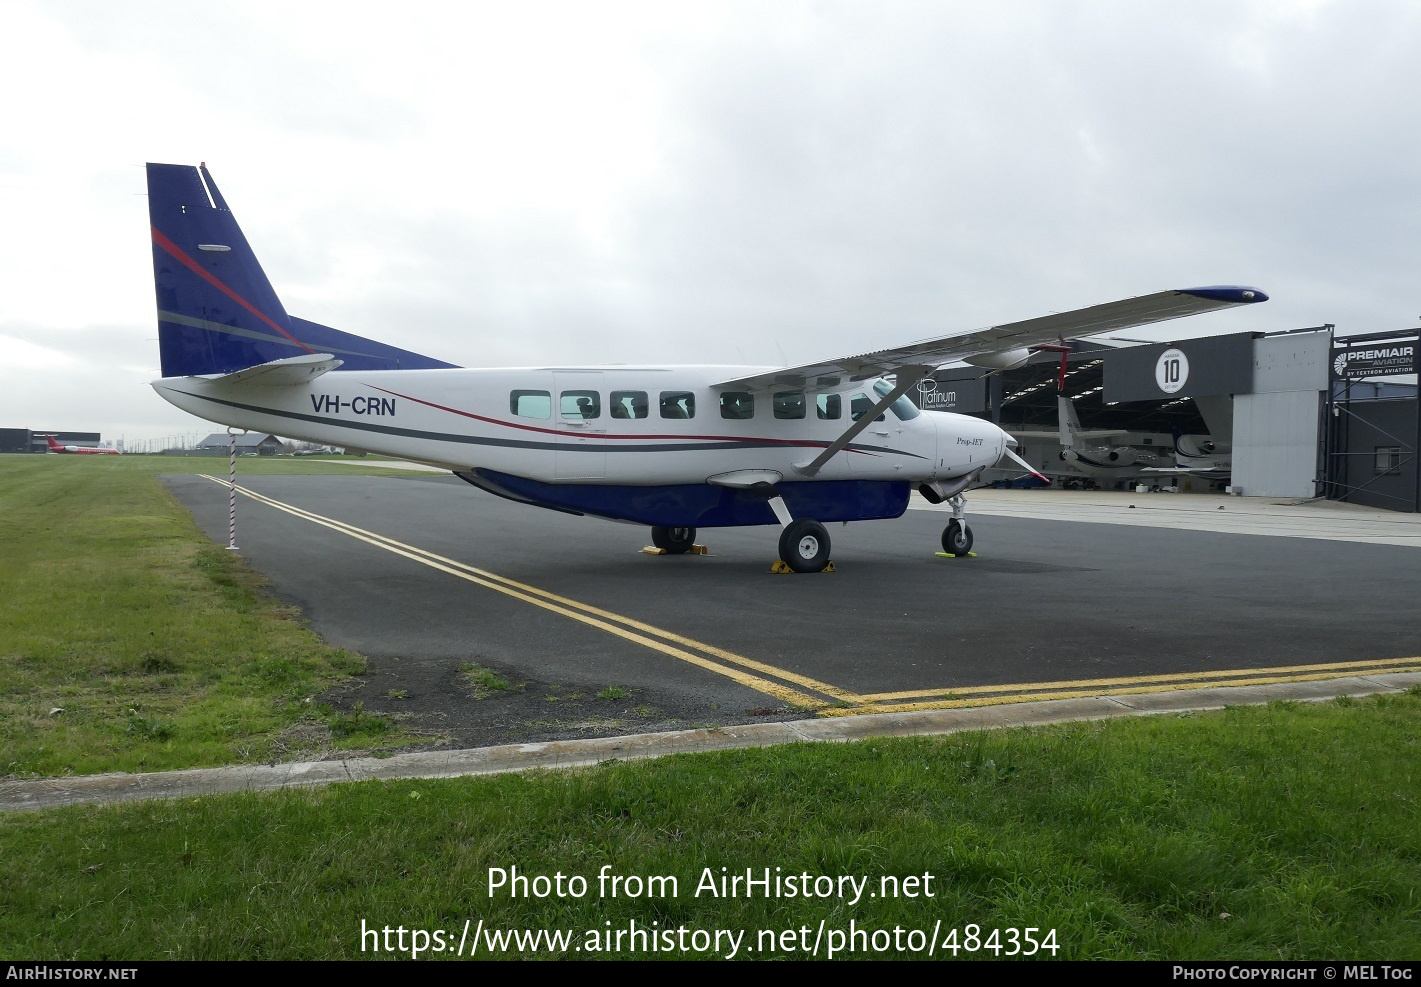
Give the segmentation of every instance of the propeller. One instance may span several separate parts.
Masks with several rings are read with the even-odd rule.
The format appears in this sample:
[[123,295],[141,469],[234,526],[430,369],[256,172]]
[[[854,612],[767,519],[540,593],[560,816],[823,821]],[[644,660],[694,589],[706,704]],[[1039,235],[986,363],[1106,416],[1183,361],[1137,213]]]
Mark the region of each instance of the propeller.
[[1036,470],[1022,458],[1009,448],[1004,447],[1003,454],[1034,476],[1049,484],[1051,480]]

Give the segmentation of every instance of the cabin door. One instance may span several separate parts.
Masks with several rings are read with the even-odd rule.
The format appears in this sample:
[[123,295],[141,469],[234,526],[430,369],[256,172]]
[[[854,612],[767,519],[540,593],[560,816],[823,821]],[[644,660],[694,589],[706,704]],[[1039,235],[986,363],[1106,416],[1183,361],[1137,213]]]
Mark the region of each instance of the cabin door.
[[554,426],[556,432],[555,475],[558,480],[603,479],[606,474],[606,445],[608,409],[600,371],[560,370],[554,372],[555,391],[553,404]]

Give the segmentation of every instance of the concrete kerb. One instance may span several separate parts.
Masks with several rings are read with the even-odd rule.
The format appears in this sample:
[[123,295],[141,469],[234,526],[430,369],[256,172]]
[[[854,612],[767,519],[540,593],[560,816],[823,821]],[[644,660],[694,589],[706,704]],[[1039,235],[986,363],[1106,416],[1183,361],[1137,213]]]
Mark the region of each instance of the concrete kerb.
[[68,805],[196,796],[372,780],[463,777],[540,769],[551,770],[591,766],[604,761],[642,759],[674,754],[760,747],[796,742],[841,742],[878,737],[938,735],[974,730],[1208,710],[1280,700],[1321,701],[1339,697],[1401,692],[1421,683],[1421,671],[1355,676],[1327,680],[1075,698],[1000,705],[813,719],[592,739],[509,745],[469,750],[406,753],[388,757],[239,766],[137,774],[114,774],[0,781],[0,811],[28,811]]

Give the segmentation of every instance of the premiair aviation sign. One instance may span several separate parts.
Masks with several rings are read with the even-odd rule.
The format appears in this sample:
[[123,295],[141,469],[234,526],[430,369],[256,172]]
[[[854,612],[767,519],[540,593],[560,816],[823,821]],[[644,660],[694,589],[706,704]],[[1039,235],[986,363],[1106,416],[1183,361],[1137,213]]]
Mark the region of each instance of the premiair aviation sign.
[[1417,353],[1418,345],[1416,341],[1358,345],[1334,353],[1332,368],[1334,378],[1347,379],[1417,373],[1418,369]]

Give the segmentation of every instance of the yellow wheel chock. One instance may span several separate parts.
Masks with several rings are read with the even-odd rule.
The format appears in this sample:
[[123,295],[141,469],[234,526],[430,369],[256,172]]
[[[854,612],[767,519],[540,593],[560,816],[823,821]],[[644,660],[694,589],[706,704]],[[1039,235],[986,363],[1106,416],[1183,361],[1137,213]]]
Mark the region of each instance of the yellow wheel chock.
[[[774,574],[787,574],[796,572],[784,562],[777,559],[771,566],[770,572]],[[820,572],[831,573],[836,571],[835,564],[830,560]]]

